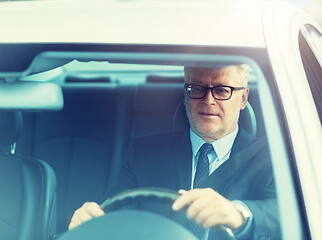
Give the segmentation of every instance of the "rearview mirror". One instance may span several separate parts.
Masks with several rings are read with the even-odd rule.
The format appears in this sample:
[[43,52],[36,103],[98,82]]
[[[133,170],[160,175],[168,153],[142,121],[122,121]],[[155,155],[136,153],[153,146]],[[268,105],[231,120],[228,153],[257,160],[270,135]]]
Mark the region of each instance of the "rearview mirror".
[[0,84],[0,109],[3,110],[35,111],[47,111],[45,110],[57,111],[62,109],[64,104],[62,91],[60,87],[56,83],[40,82],[12,82],[10,83],[4,83]]

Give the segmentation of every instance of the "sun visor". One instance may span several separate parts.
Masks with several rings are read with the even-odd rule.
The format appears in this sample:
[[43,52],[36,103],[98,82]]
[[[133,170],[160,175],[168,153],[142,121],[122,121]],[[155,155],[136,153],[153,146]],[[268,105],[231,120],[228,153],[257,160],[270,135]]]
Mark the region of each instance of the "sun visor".
[[62,109],[64,104],[62,91],[60,87],[56,83],[30,82],[13,82],[9,83],[4,83],[0,84],[0,110],[29,111],[57,111]]

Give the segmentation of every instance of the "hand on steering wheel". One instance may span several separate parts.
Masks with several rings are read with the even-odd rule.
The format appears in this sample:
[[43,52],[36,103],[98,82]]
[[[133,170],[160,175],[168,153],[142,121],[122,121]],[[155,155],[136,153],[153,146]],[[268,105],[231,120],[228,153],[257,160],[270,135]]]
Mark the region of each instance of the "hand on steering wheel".
[[[94,238],[97,239],[149,239],[154,240],[171,239],[175,240],[179,239],[192,240],[197,240],[195,236],[187,230],[184,226],[189,220],[186,216],[186,207],[179,211],[172,211],[173,202],[181,195],[176,191],[160,188],[139,188],[126,191],[104,201],[100,207],[96,205],[97,210],[102,211],[99,217],[86,222],[61,236],[58,240],[78,240]],[[225,233],[225,239],[235,239],[229,228],[222,227]],[[157,231],[159,236],[154,236]],[[102,208],[107,214],[103,214]],[[151,206],[147,210],[146,206]],[[85,208],[91,205],[87,204]],[[135,204],[135,210],[132,209]],[[160,205],[164,207],[159,208]]]
[[[172,206],[173,202],[181,195],[177,192],[169,189],[159,188],[138,188],[126,191],[125,191],[111,198],[106,200],[101,206],[101,207],[105,212],[109,212],[118,208],[131,204],[144,201],[160,201],[164,203]],[[187,207],[186,207],[179,211],[172,211],[169,215],[169,213],[165,214],[161,213],[161,215],[165,216],[179,223],[184,226],[189,220],[186,215],[186,211]],[[224,231],[229,239],[234,240],[235,237],[231,229],[223,225],[222,225],[217,228]],[[153,213],[155,211],[152,209]],[[151,211],[151,209],[148,210]]]

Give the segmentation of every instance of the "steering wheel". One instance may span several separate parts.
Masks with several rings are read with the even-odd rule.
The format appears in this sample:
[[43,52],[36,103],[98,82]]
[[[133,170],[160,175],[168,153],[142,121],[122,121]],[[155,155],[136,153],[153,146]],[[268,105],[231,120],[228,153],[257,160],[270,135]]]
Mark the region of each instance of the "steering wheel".
[[[197,240],[197,238],[183,226],[189,221],[186,217],[186,209],[176,212],[171,209],[172,203],[180,196],[177,192],[169,189],[159,188],[137,188],[120,193],[102,203],[101,207],[107,214],[101,217],[93,219],[70,231],[57,238],[60,240],[76,240],[94,239],[101,240],[106,239],[121,240],[125,240],[129,239],[134,240],[148,239],[155,240],[177,240],[181,239],[190,240]],[[236,239],[229,228],[222,227],[225,233],[225,239]]]
[[[160,188],[137,188],[122,192],[118,194],[113,197],[106,200],[100,206],[105,213],[109,213],[113,211],[124,207],[127,208],[133,208],[147,211],[156,213],[169,218],[183,225],[190,221],[186,218],[185,209],[177,212],[173,211],[171,207],[173,203],[180,195],[175,191],[170,189]],[[153,204],[151,208],[151,203]]]

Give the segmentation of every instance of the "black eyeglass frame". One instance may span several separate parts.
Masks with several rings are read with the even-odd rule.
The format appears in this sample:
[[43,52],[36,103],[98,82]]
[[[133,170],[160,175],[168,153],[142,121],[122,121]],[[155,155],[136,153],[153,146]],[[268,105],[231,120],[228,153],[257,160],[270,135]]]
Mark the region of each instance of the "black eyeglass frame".
[[[184,87],[186,91],[186,94],[189,98],[194,99],[203,99],[206,95],[208,91],[209,90],[210,90],[214,99],[219,100],[224,100],[222,101],[229,100],[231,98],[234,90],[238,91],[239,90],[245,89],[248,87],[235,87],[223,85],[219,85],[214,87],[208,87],[196,84],[192,84],[186,83],[185,82]],[[219,87],[227,87],[231,89],[231,92],[229,97],[224,99],[219,99],[214,96],[214,94],[213,90]],[[195,86],[200,87],[206,90],[203,96],[197,98],[189,96],[187,88],[188,89],[189,87],[193,87]]]

